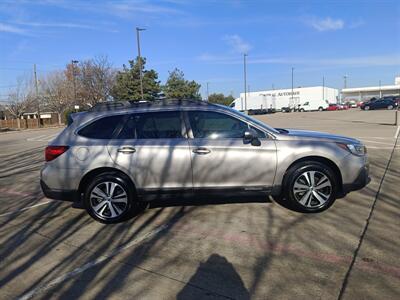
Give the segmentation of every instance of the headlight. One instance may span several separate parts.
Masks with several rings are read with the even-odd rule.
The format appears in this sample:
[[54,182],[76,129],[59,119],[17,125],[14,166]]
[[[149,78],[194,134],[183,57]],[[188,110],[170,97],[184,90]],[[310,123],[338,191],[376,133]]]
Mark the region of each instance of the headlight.
[[367,150],[365,146],[361,144],[347,144],[337,143],[337,145],[343,149],[348,151],[353,154],[359,156],[364,156],[367,152]]

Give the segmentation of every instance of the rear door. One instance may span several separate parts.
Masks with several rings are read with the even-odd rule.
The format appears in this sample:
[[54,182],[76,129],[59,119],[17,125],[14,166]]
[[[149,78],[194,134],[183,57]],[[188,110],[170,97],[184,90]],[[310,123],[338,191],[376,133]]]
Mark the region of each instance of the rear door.
[[245,131],[251,127],[249,124],[231,115],[222,112],[208,111],[188,111],[186,120],[190,125],[189,132],[190,138],[189,140],[192,160],[193,178],[193,186],[195,190],[215,191],[220,190],[237,190],[241,191],[250,190],[268,190],[272,187],[275,174],[276,164],[276,148],[274,140],[259,129],[253,128],[259,137],[260,145],[253,145],[250,143],[245,143],[243,137]]
[[164,112],[154,112],[138,113],[130,115],[118,135],[116,139],[112,140],[108,146],[109,152],[115,163],[119,165],[128,172],[134,180],[137,188],[140,193],[149,194],[161,194],[185,190],[192,191],[192,185],[191,161],[188,141],[183,123],[182,115],[180,111],[166,111]]

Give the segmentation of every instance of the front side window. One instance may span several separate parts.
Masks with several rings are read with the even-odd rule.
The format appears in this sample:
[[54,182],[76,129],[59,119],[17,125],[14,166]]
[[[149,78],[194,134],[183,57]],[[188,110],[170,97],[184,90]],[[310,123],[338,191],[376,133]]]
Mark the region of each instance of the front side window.
[[[214,112],[194,111],[189,113],[189,120],[192,130],[194,138],[206,138],[210,139],[225,138],[243,138],[245,131],[250,129],[247,123],[225,114]],[[262,131],[253,128],[261,138],[266,136]]]
[[80,135],[88,138],[99,139],[109,139],[113,138],[114,133],[117,127],[123,120],[124,116],[122,115],[116,115],[114,116],[110,116],[101,118],[91,123],[85,127],[81,129],[78,133]]
[[142,113],[131,115],[125,124],[118,136],[119,139],[160,139],[183,138],[181,116],[180,112],[176,111],[170,112],[160,112]]

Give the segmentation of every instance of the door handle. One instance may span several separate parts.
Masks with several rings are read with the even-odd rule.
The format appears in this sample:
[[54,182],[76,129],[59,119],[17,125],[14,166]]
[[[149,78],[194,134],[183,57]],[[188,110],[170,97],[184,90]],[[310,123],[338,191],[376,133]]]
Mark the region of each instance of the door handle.
[[206,148],[197,148],[193,150],[192,151],[192,152],[198,154],[203,155],[207,154],[211,152],[212,151]]
[[118,149],[119,154],[120,153],[127,154],[132,154],[136,152],[136,149],[133,147],[128,146],[124,146]]

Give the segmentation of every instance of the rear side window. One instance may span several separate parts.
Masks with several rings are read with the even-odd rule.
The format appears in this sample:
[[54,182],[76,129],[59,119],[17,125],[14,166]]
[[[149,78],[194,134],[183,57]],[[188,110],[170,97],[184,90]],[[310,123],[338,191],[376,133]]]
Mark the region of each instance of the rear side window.
[[93,122],[88,125],[79,131],[78,134],[85,137],[89,138],[98,139],[109,139],[113,138],[114,132],[116,131],[117,127],[123,120],[123,115],[118,115],[116,116],[104,117]]
[[172,111],[170,112],[164,112],[144,113],[131,115],[125,124],[118,136],[119,139],[160,139],[183,138],[182,131],[181,113],[177,111]]

